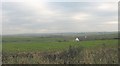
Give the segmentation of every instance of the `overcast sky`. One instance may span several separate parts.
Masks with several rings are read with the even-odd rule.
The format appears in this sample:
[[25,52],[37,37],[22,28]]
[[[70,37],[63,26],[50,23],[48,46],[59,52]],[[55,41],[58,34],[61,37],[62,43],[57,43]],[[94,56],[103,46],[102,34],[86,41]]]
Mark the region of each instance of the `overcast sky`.
[[71,32],[94,32],[111,31],[118,31],[118,7],[118,3],[112,2],[46,2],[34,1],[34,0],[30,2],[26,1],[27,2],[4,2],[2,5],[2,16],[3,22],[2,26],[3,26],[2,30],[3,34],[13,34],[30,33],[54,33]]

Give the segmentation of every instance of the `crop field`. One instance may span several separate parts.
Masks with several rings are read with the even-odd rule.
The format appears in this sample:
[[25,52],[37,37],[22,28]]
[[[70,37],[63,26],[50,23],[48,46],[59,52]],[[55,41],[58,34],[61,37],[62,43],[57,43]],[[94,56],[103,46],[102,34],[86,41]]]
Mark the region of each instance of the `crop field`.
[[[104,36],[99,36],[95,35],[96,36],[91,36],[87,38],[89,39],[83,39],[78,42],[75,41],[75,36],[47,36],[43,37],[37,36],[4,36],[2,40],[2,46],[3,60],[2,60],[4,64],[39,64],[112,64],[110,63],[117,64],[118,62],[118,39],[113,39],[117,37],[116,36],[112,36],[111,38],[110,34],[107,38],[104,38]],[[97,36],[97,38],[95,37]]]

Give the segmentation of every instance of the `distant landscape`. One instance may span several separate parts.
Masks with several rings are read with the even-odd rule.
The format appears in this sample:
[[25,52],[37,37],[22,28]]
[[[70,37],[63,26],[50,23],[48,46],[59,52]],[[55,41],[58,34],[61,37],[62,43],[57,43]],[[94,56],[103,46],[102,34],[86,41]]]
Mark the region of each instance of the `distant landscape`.
[[118,13],[119,9],[118,8],[118,2],[111,2],[103,1],[97,2],[82,0],[84,1],[60,0],[56,1],[52,0],[48,1],[48,0],[16,0],[12,1],[6,1],[2,2],[2,6],[0,10],[2,12],[0,17],[2,20],[1,26],[2,42],[2,63],[3,65],[12,64],[118,64],[118,58],[119,60],[118,54],[118,50],[119,52],[120,48],[118,45],[118,41],[120,38],[118,35],[120,34],[118,28],[118,18],[119,20]]
[[[26,34],[8,35],[4,35],[2,41],[3,45],[2,43],[3,52],[2,50],[3,56],[3,64],[112,64],[110,63],[117,64],[118,62],[118,55],[117,57],[118,51],[118,32],[84,32],[82,33],[61,33],[37,34]],[[75,41],[76,36],[77,38],[78,36],[80,40],[79,42]],[[84,38],[84,36],[87,36],[87,38]]]

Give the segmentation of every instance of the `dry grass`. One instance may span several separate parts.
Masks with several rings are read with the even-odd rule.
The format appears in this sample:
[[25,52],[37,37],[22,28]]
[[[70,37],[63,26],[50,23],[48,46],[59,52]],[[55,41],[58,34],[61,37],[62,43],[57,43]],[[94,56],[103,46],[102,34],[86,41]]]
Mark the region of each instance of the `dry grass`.
[[104,45],[102,47],[92,48],[87,48],[72,46],[70,46],[67,50],[54,52],[36,52],[26,53],[26,52],[13,54],[11,53],[12,54],[8,53],[10,54],[6,53],[3,53],[3,64],[117,64],[118,62],[118,49],[114,47],[108,47]]

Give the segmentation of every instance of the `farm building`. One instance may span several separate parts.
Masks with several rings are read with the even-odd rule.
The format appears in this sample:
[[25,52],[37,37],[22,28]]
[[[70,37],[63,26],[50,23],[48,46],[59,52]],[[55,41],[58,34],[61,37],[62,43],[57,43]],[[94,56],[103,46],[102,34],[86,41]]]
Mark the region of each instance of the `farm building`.
[[76,38],[75,41],[79,41],[79,38]]
[[88,39],[87,38],[87,36],[83,36],[75,38],[75,41],[80,41]]

